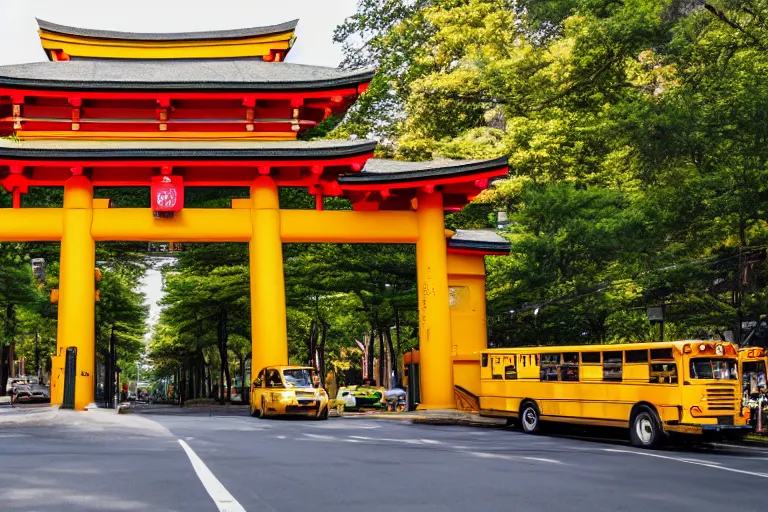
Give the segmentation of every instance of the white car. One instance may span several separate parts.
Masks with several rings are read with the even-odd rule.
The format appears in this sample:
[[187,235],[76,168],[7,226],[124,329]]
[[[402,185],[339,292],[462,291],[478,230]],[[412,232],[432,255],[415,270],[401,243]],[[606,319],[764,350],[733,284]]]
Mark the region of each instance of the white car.
[[23,377],[11,377],[13,378],[8,378],[6,386],[6,394],[10,394],[14,386],[25,384],[27,384],[27,379]]

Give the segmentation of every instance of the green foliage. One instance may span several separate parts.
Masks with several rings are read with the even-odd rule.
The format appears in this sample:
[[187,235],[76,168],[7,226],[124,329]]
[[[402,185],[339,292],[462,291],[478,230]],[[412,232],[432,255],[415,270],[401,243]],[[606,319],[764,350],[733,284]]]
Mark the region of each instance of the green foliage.
[[[336,31],[337,40],[344,42],[349,66],[378,65],[377,86],[366,101],[367,129],[390,137],[394,155],[403,159],[509,157],[511,173],[462,212],[448,217],[449,228],[489,227],[495,224],[494,210],[506,210],[511,221],[505,233],[512,243],[512,256],[488,259],[489,324],[494,343],[513,344],[648,339],[658,335],[643,314],[647,306],[668,302],[668,334],[711,336],[738,325],[739,318],[765,314],[766,181],[768,84],[764,80],[768,63],[768,3],[763,0],[725,0],[706,2],[635,0],[622,2],[469,0],[411,2],[395,7],[392,2],[362,2],[357,14]],[[343,134],[347,123],[356,134],[364,131],[354,113],[336,129]]]

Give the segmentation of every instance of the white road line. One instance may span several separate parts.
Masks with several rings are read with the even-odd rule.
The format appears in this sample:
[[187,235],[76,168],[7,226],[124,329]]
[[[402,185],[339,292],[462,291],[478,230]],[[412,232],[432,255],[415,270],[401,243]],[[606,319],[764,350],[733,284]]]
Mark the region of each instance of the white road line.
[[313,434],[305,433],[303,435],[312,439],[314,439],[326,441],[332,440],[336,440],[338,439],[332,436],[326,435]]
[[543,458],[538,457],[520,456],[481,452],[463,452],[480,458],[493,459],[497,459],[515,461],[525,460],[528,461],[541,462],[553,464],[561,464],[561,461],[553,459]]
[[737,445],[722,443],[712,443],[713,446],[732,448],[748,451],[752,451],[762,453],[768,453],[768,449],[744,445]]
[[245,512],[245,510],[237,501],[226,489],[205,464],[189,446],[184,440],[179,439],[178,441],[188,456],[198,477],[220,512]]
[[403,439],[381,438],[374,438],[362,436],[349,436],[350,438],[355,439],[367,441],[382,442],[388,442],[410,444],[424,444],[422,440],[414,439]]
[[699,461],[691,459],[681,458],[651,453],[628,450],[610,449],[603,449],[603,451],[615,453],[624,453],[664,459],[711,468],[731,472],[764,478],[768,478],[768,473],[762,473],[743,470],[723,466],[717,463]]

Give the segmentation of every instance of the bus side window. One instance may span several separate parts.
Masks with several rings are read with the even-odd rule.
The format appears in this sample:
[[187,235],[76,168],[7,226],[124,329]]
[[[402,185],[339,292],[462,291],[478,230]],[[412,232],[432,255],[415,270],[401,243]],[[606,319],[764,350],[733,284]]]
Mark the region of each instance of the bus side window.
[[582,364],[600,364],[601,362],[600,352],[583,352],[581,355],[581,360]]
[[673,349],[669,348],[662,349],[651,349],[650,356],[651,360],[670,360],[674,361]]
[[678,380],[677,369],[675,363],[652,363],[650,366],[650,383],[677,384]]
[[504,380],[516,380],[517,378],[516,361],[517,357],[516,355],[504,356]]
[[603,380],[610,381],[621,381],[623,372],[622,371],[623,366],[622,365],[623,360],[622,356],[622,352],[618,351],[616,352],[605,352],[603,355]]
[[501,358],[497,356],[498,357],[491,357],[491,374],[493,380],[501,380],[503,377],[501,371],[502,370],[501,365]]
[[560,371],[561,367],[560,362],[560,354],[542,354],[541,358],[540,381],[556,381],[560,380]]
[[579,353],[563,353],[563,363],[561,371],[561,376],[563,381],[574,382],[579,382]]
[[625,353],[626,364],[639,363],[648,363],[648,350],[627,350]]

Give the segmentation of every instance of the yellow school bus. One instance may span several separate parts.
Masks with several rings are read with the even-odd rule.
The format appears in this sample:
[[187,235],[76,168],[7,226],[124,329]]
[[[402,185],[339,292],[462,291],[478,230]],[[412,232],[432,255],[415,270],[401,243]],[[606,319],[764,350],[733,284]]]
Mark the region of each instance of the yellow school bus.
[[537,433],[542,422],[558,422],[628,428],[633,445],[649,448],[659,445],[669,433],[707,434],[717,438],[742,436],[751,429],[742,411],[737,347],[731,343],[711,341],[674,341],[630,344],[492,349],[481,352],[480,415],[513,419],[528,433]]

